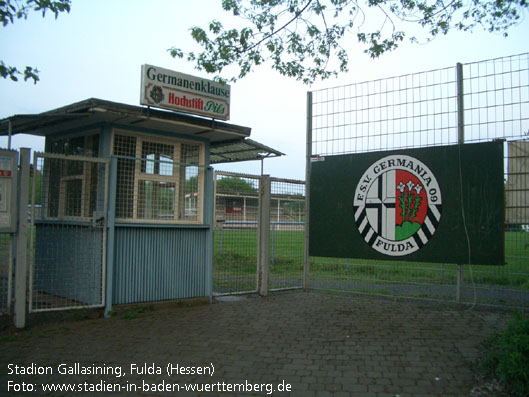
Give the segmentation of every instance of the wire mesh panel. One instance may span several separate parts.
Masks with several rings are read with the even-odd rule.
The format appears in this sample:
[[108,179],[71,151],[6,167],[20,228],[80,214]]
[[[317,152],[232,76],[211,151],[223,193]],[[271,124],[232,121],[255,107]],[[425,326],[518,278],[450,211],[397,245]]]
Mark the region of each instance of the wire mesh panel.
[[472,142],[487,141],[495,139],[516,140],[529,138],[529,53],[518,55],[464,64],[463,69],[463,81],[465,142]]
[[[499,140],[504,140],[505,200],[505,266],[464,266],[460,301],[529,308],[529,138],[529,53],[465,64],[453,67],[366,82],[312,92],[312,133],[311,150],[314,157],[453,144]],[[354,258],[326,258],[310,257],[310,283],[312,287],[385,295],[454,300],[459,270],[457,264],[442,264],[365,260]]]
[[365,82],[327,89],[312,92],[312,154],[321,156],[436,145],[456,143],[458,135],[457,102],[457,84],[455,68],[441,69]]
[[1,233],[0,236],[0,314],[8,313],[10,309],[10,298],[12,283],[12,262],[11,247],[12,235],[5,233]]
[[30,312],[89,307],[104,306],[105,274],[105,241],[106,237],[105,216],[107,208],[106,196],[108,179],[108,164],[106,160],[86,157],[36,153],[34,157],[34,171],[32,188],[31,235]]
[[[473,267],[465,273],[465,291],[464,298],[469,301],[475,299],[479,302],[529,307],[529,144],[528,140],[529,136],[529,54],[518,55],[470,63],[463,65],[464,86],[464,118],[466,142],[477,142],[498,139],[504,140],[505,204],[505,267],[485,268]],[[476,286],[475,292],[472,285]]]
[[223,172],[215,172],[215,221],[214,272],[213,291],[218,294],[245,292],[253,292],[257,290],[257,260],[258,238],[259,204],[259,176],[255,176]]
[[305,192],[305,181],[271,178],[270,229],[270,289],[302,288],[303,280],[304,246]]

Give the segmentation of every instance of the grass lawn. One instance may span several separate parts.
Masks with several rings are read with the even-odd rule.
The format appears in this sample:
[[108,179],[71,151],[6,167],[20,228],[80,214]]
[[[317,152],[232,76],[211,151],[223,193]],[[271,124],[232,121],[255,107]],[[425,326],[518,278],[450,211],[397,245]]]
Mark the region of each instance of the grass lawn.
[[[311,257],[311,278],[335,279],[340,281],[359,280],[375,282],[401,282],[443,284],[455,284],[457,279],[457,264],[449,264],[383,261],[359,259],[329,258]],[[472,273],[474,283],[482,285],[529,290],[529,232],[505,232],[505,251],[506,265],[497,267],[472,265]],[[226,279],[244,275],[256,274],[257,230],[223,230],[221,251],[220,231],[215,233],[215,277]],[[289,276],[288,274],[303,274],[303,252],[304,236],[303,231],[279,231],[275,230],[270,239],[274,244],[271,250],[271,277]],[[465,282],[470,282],[468,265],[464,269]]]

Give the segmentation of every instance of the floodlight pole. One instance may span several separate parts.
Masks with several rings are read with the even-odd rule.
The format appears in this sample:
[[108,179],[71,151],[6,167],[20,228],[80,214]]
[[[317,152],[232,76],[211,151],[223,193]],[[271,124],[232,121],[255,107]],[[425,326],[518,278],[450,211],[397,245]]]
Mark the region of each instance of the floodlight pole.
[[[458,124],[458,145],[462,146],[465,140],[464,133],[464,99],[463,76],[463,66],[460,62],[456,64],[457,86],[457,102]],[[457,304],[461,302],[461,297],[463,284],[464,280],[463,275],[463,265],[458,263],[457,278],[456,300]],[[465,211],[462,207],[460,211]],[[462,190],[459,194],[463,194]]]

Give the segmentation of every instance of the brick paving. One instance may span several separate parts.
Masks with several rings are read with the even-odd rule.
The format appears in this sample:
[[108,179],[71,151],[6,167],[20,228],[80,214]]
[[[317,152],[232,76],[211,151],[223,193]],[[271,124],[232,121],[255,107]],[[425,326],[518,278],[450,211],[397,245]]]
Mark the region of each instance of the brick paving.
[[[0,333],[0,395],[46,395],[57,396],[102,395],[97,392],[57,392],[44,394],[40,384],[63,383],[85,387],[121,385],[122,391],[103,394],[108,396],[155,395],[223,395],[270,395],[270,387],[274,387],[273,395],[326,396],[467,396],[474,384],[471,362],[479,355],[479,343],[494,331],[501,329],[507,318],[505,313],[480,310],[470,312],[446,306],[414,301],[396,301],[346,295],[296,292],[274,295],[264,298],[249,298],[188,307],[184,305],[157,305],[133,319],[125,319],[123,315],[110,318],[40,323],[20,332],[5,330]],[[72,368],[76,362],[85,367],[121,368],[126,376],[103,375],[59,374],[59,368]],[[208,384],[215,391],[182,393],[151,391],[152,385],[170,384]],[[191,367],[213,367],[214,375],[167,375],[167,364]],[[51,373],[40,375],[22,375],[8,374],[14,364],[27,367],[33,364]],[[25,382],[34,385],[35,393],[8,392],[8,380],[12,388]],[[262,384],[260,392],[242,392],[234,387],[248,387]],[[133,362],[140,368],[147,364],[145,374],[130,373]],[[148,389],[126,392],[125,387],[142,386],[144,382],[150,385]],[[277,391],[288,384],[292,387],[290,393]],[[153,370],[160,368],[162,374],[148,374],[149,367]],[[227,390],[233,391],[218,393],[219,388]]]

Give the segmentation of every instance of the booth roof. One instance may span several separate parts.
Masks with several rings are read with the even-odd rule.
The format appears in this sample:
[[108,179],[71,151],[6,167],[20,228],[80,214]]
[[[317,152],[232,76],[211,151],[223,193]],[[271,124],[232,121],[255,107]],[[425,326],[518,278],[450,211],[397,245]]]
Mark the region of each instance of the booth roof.
[[42,136],[52,135],[65,130],[69,130],[99,123],[114,123],[124,126],[139,127],[178,134],[203,137],[209,140],[211,144],[211,163],[219,163],[236,161],[257,160],[268,157],[276,157],[284,154],[280,152],[249,139],[251,128],[185,114],[113,102],[99,99],[92,98],[74,104],[38,114],[27,115],[16,115],[0,120],[0,135],[17,134],[21,133]]
[[215,143],[211,144],[210,151],[210,163],[212,164],[262,159],[272,157],[276,157],[284,155],[284,154],[274,149],[247,138],[246,139],[229,142]]

